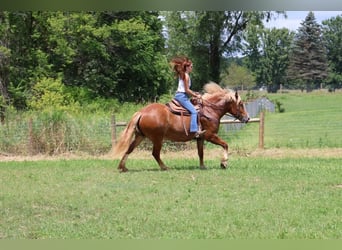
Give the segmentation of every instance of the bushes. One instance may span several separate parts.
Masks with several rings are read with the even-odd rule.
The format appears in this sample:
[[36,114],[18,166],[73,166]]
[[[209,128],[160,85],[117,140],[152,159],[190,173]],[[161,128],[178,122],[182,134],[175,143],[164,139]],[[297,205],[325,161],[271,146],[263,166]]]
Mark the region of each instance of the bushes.
[[33,86],[32,91],[32,97],[27,101],[29,109],[40,111],[44,111],[48,110],[52,108],[55,110],[71,110],[75,109],[75,111],[80,108],[78,103],[74,99],[72,95],[68,92],[66,87],[63,84],[60,78],[55,79],[53,78],[42,78]]
[[59,154],[67,152],[74,152],[83,151],[91,154],[108,152],[111,148],[110,114],[118,110],[119,104],[117,100],[93,99],[90,92],[82,88],[77,91],[74,88],[65,86],[60,78],[41,78],[34,86],[30,98],[27,99],[27,105],[31,111],[19,112],[9,107],[6,112],[6,119],[4,123],[0,128],[0,153],[5,154],[23,155],[30,154]]
[[35,114],[35,116],[29,120],[29,126],[28,128],[29,132],[28,136],[29,140],[28,149],[30,154],[35,154],[39,153],[44,154],[49,154],[49,155],[62,153],[70,151],[77,150],[79,145],[80,134],[79,123],[75,122],[73,118],[65,112],[56,110],[57,111],[46,111],[40,114]]
[[57,154],[82,152],[90,154],[103,154],[109,152],[111,148],[111,136],[110,115],[98,115],[94,114],[80,115],[71,114],[65,111],[51,110],[50,111],[27,113],[20,113],[12,114],[3,126],[0,126],[0,153],[7,155],[29,155],[42,154],[53,155]]
[[78,88],[65,86],[60,78],[40,78],[32,89],[32,92],[27,100],[27,105],[31,111],[20,112],[8,106],[5,116],[6,120],[0,128],[0,154],[22,155],[47,154],[51,155],[69,152],[83,152],[91,154],[101,154],[109,152],[111,148],[111,114],[118,114],[117,119],[121,121],[128,121],[134,112],[138,110],[141,106],[130,103],[125,104],[121,104],[115,99],[95,98],[89,90],[85,88]]

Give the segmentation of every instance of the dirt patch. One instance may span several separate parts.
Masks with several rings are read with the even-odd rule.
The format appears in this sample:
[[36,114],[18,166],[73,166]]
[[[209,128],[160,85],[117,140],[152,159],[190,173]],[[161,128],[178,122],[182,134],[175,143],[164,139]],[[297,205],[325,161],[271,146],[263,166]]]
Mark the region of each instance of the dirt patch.
[[295,158],[312,157],[333,158],[342,158],[342,148],[327,148],[325,149],[274,149],[256,150],[252,152],[251,152],[250,156],[255,157],[277,158],[283,158],[288,157]]
[[[279,158],[287,158],[285,157],[294,158],[312,157],[331,158],[342,158],[342,148],[331,148],[327,149],[268,149],[262,150],[258,149],[253,151],[238,151],[230,150],[228,154],[232,157],[248,157]],[[105,159],[112,160],[113,156],[110,154],[95,156],[82,153],[67,153],[54,156],[43,155],[27,156],[20,156],[0,154],[0,161],[28,161],[51,160],[56,160],[65,159],[69,160],[76,159]],[[191,159],[198,160],[197,149],[189,149],[189,150],[178,152],[162,152],[161,155],[162,159],[175,159],[179,158],[186,159]],[[222,149],[219,148],[215,149],[206,149],[204,152],[204,159],[220,159],[222,156]],[[129,157],[133,159],[153,159],[150,151],[140,150],[135,150]]]

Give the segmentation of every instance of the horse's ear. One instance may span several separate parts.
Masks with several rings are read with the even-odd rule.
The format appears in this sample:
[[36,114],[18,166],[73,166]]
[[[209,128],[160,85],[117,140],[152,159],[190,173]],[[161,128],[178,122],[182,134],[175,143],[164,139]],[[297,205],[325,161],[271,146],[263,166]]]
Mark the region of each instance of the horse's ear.
[[235,97],[237,101],[239,96],[238,94],[238,91],[236,89],[235,93]]

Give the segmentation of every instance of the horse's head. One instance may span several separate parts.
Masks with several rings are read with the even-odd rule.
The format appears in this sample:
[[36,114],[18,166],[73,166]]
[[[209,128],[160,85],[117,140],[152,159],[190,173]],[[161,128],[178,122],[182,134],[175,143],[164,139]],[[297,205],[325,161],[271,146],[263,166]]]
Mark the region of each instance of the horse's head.
[[217,110],[222,117],[227,111],[229,113],[237,119],[246,124],[250,120],[248,113],[245,108],[245,106],[239,95],[237,91],[235,92],[231,90],[224,89],[214,82],[210,82],[203,87],[207,94],[205,94],[203,98],[207,99],[207,105],[213,107],[213,111]]
[[247,123],[250,119],[248,113],[242,100],[237,91],[236,91],[233,97],[231,102],[229,102],[229,108],[228,112],[243,123]]

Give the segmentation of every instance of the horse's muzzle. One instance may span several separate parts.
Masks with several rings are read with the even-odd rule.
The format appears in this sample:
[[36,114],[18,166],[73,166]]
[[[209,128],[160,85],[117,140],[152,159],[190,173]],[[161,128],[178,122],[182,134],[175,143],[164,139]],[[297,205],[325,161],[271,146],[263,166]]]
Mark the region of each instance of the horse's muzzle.
[[250,117],[248,116],[246,117],[241,117],[243,118],[239,120],[243,123],[248,123],[250,119]]

